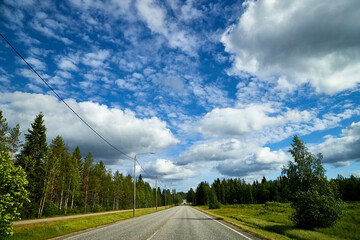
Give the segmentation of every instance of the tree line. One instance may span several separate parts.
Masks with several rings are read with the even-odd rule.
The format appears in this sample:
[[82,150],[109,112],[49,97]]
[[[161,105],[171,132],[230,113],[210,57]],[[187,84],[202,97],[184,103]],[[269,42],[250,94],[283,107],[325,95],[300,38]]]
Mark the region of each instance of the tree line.
[[328,180],[325,175],[325,170],[322,165],[322,154],[314,155],[310,153],[302,141],[295,135],[289,151],[293,157],[294,161],[290,161],[287,166],[283,168],[281,176],[274,180],[267,181],[264,176],[260,182],[256,180],[251,184],[246,183],[244,179],[216,179],[211,185],[206,182],[200,182],[195,190],[191,188],[187,193],[187,201],[196,205],[209,205],[209,208],[220,208],[222,204],[260,204],[268,202],[290,202],[295,211],[291,218],[297,226],[304,228],[321,227],[329,226],[336,222],[343,214],[343,201],[360,201],[360,178],[353,176],[349,178],[345,178],[340,175],[335,179]]
[[[11,157],[14,167],[20,167],[26,174],[26,190],[30,201],[24,201],[23,207],[20,211],[22,218],[31,218],[67,214],[72,213],[95,212],[122,209],[128,209],[133,207],[133,180],[131,175],[124,175],[118,171],[114,172],[106,167],[103,161],[95,162],[92,153],[87,153],[84,158],[78,146],[73,151],[69,150],[64,140],[61,136],[54,137],[48,145],[46,134],[47,129],[44,123],[44,117],[42,113],[36,116],[34,121],[25,136],[25,142],[21,143],[19,139],[21,134],[19,124],[14,128],[10,129],[0,110],[0,151],[2,155]],[[158,206],[177,204],[182,201],[181,195],[174,190],[152,188],[149,183],[144,181],[140,174],[136,183],[136,208],[156,207],[155,199],[157,194]]]
[[[216,199],[222,204],[261,204],[269,201],[286,203],[290,201],[292,195],[290,190],[291,186],[286,176],[281,176],[274,180],[268,180],[264,176],[261,181],[256,180],[251,183],[247,183],[244,179],[234,178],[220,180],[218,177],[212,184],[207,183],[206,181],[199,183],[195,191],[191,188],[187,193],[186,197],[187,201],[197,205],[208,205],[211,193],[214,192]],[[344,201],[360,201],[360,178],[352,175],[347,179],[340,175],[335,179],[331,179],[330,182],[338,189],[340,197]]]

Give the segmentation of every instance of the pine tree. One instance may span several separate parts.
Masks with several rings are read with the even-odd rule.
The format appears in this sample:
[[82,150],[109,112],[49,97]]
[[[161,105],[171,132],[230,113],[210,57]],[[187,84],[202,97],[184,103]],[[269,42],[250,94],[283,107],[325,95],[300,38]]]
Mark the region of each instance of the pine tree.
[[87,211],[88,193],[89,188],[90,172],[92,170],[93,166],[93,156],[91,152],[89,152],[87,156],[86,156],[84,160],[83,175],[84,194],[84,209],[85,213]]

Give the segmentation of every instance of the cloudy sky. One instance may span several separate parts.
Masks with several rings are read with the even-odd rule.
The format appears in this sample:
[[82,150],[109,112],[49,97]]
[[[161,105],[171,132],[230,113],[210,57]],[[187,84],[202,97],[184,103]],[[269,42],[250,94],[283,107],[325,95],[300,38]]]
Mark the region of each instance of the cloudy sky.
[[[138,159],[146,173],[138,165],[138,169],[152,184],[155,175],[168,187],[184,192],[204,180],[211,182],[216,178],[236,177],[251,181],[265,176],[270,180],[280,175],[281,167],[290,160],[287,150],[295,133],[304,141],[313,153],[322,152],[328,176],[332,178],[340,174],[347,176],[351,174],[360,175],[360,51],[360,0],[326,1],[298,0],[219,1],[165,0],[68,0],[64,1],[4,0],[0,4],[0,31],[41,75],[65,100],[72,108],[113,145],[130,156],[144,152],[155,151],[156,155],[140,155]],[[0,106],[11,127],[19,123],[24,134],[37,114],[44,113],[49,142],[58,135],[63,136],[71,152],[78,144],[84,157],[90,150],[98,161],[103,160],[112,170],[119,170],[126,174],[132,172],[132,162],[103,142],[74,115],[14,53],[4,40],[0,38]]]

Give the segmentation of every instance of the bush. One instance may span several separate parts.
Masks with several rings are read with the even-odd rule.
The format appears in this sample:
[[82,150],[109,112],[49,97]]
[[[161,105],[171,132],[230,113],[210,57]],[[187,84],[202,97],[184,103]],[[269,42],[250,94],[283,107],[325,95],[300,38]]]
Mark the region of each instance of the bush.
[[10,236],[13,234],[13,228],[11,222],[15,220],[20,219],[20,215],[19,211],[22,207],[24,202],[29,202],[28,193],[25,189],[25,186],[29,183],[26,179],[26,175],[21,167],[15,167],[8,152],[1,152],[0,155],[0,238]]
[[292,215],[292,219],[296,226],[303,228],[310,229],[316,227],[325,227],[333,225],[334,223],[342,217],[344,208],[341,200],[333,193],[333,190],[328,181],[321,186],[321,188],[317,187],[312,188],[307,191],[303,192],[299,191],[296,195],[296,200],[292,203],[292,207],[295,209],[295,213]]
[[53,203],[52,201],[48,201],[47,203],[46,201],[43,212],[43,216],[47,216],[48,217],[60,215],[61,213],[57,204]]

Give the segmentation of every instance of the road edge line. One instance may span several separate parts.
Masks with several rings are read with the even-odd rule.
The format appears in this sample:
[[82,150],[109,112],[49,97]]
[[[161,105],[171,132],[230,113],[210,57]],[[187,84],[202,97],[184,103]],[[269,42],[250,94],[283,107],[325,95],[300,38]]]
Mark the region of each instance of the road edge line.
[[236,230],[220,222],[206,214],[200,210],[195,208],[192,209],[198,210],[201,213],[207,217],[220,224],[234,232],[249,240],[253,240],[253,239]]

